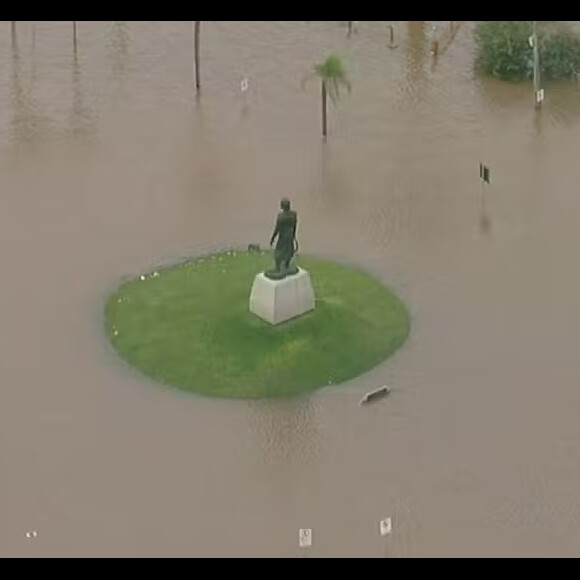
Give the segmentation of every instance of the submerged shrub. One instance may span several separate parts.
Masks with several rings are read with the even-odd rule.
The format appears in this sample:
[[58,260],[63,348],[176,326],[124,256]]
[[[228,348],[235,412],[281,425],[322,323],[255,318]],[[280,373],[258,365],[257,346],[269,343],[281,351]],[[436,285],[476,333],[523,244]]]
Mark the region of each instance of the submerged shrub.
[[[533,33],[533,21],[480,21],[476,29],[476,39],[478,50],[478,66],[486,73],[505,80],[517,81],[533,77],[534,53],[529,41]],[[540,23],[538,32],[541,57],[541,69],[545,79],[573,79],[580,71],[580,37],[562,23],[544,21]]]

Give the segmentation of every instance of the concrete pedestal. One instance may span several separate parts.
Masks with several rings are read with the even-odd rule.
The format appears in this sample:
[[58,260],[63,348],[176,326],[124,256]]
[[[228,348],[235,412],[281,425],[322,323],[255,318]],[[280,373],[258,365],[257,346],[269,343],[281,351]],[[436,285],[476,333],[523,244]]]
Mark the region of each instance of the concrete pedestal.
[[307,271],[300,269],[298,274],[279,281],[270,280],[263,274],[257,275],[252,289],[250,301],[250,311],[257,316],[273,325],[277,325],[303,315],[315,309],[315,296],[310,275]]

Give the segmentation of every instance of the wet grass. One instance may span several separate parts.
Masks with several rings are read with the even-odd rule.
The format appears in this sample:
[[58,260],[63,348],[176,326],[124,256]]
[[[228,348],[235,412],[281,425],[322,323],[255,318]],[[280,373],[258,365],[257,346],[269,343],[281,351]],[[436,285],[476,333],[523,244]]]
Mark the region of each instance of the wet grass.
[[111,297],[106,310],[107,331],[114,346],[123,358],[146,375],[163,384],[206,396],[240,399],[253,399],[295,396],[352,379],[377,366],[403,345],[409,334],[410,322],[406,306],[384,286],[364,272],[333,263],[301,257],[299,263],[311,272],[317,298],[317,307],[314,312],[280,326],[273,327],[249,313],[249,295],[255,275],[271,265],[271,255],[230,252],[194,261],[128,282]]

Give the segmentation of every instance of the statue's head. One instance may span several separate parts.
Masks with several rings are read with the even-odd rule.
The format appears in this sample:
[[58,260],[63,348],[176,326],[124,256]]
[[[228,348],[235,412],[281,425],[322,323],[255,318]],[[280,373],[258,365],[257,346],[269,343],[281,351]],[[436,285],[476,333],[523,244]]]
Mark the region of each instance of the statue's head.
[[286,198],[282,200],[281,205],[281,209],[284,211],[290,211],[291,209],[291,201]]

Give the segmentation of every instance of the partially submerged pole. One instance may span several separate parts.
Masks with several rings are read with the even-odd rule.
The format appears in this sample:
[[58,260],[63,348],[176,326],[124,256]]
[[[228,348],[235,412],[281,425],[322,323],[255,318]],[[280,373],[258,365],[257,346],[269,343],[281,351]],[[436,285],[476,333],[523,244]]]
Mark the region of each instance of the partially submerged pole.
[[73,21],[73,49],[76,57],[78,45],[77,26],[77,21]]
[[542,108],[543,96],[542,92],[540,54],[540,49],[538,33],[537,21],[533,21],[533,35],[534,63],[534,89],[535,107],[538,111]]
[[201,81],[200,58],[200,45],[201,25],[201,21],[194,21],[194,55],[195,77],[195,84],[196,92],[199,94],[201,90]]
[[393,25],[389,25],[389,35],[390,39],[389,46],[390,49],[394,49],[398,47],[398,46],[395,42],[395,30]]

